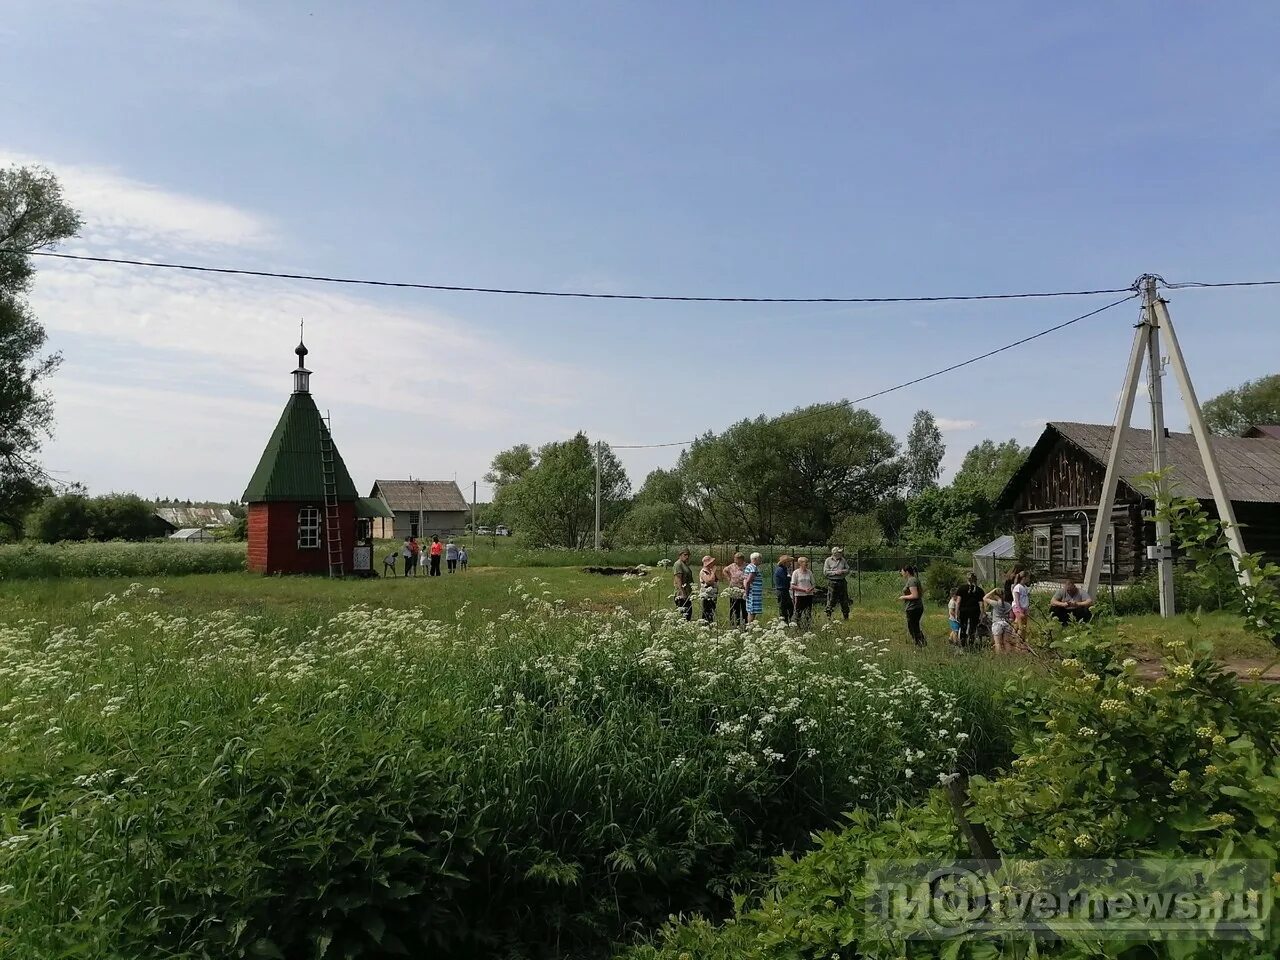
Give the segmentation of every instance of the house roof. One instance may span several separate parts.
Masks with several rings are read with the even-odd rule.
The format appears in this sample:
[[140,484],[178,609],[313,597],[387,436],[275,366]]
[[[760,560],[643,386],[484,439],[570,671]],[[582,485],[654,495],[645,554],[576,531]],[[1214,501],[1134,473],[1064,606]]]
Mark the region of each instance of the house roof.
[[[290,397],[242,498],[246,503],[280,501],[322,501],[326,495],[322,460],[322,440],[328,437],[328,431],[310,394],[305,392],[295,392]],[[339,501],[350,502],[358,499],[358,492],[335,445],[333,449],[336,496]]]
[[176,506],[160,506],[155,508],[155,514],[168,523],[179,528],[227,525],[234,523],[235,518],[229,509],[224,507]]
[[1269,438],[1275,440],[1280,440],[1280,425],[1259,424],[1251,426],[1244,436],[1247,438]]
[[455,481],[429,480],[376,480],[371,493],[371,497],[380,497],[391,510],[409,512],[422,511],[445,512],[465,512],[470,508]]
[[[1215,437],[1211,440],[1229,497],[1235,502],[1280,503],[1280,443],[1268,438]],[[998,502],[1007,507],[1018,490],[1059,437],[1104,466],[1108,458],[1114,429],[1112,425],[1051,421],[1025,461],[1006,486]],[[1171,488],[1175,495],[1207,500],[1213,497],[1193,434],[1170,432],[1165,445]],[[1137,478],[1151,471],[1151,431],[1129,427],[1120,465],[1120,481],[1136,490],[1140,485]]]
[[394,514],[384,503],[380,498],[374,497],[360,498],[356,501],[356,516],[360,518],[374,519],[379,518],[394,519]]

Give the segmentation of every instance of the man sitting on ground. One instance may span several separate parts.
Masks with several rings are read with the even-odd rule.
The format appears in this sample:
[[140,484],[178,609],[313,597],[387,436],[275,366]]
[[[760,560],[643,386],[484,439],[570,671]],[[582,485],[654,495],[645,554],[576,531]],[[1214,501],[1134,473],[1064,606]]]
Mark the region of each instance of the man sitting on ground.
[[1054,594],[1050,606],[1052,615],[1064,626],[1071,621],[1086,623],[1092,620],[1091,608],[1095,601],[1073,581],[1068,578]]

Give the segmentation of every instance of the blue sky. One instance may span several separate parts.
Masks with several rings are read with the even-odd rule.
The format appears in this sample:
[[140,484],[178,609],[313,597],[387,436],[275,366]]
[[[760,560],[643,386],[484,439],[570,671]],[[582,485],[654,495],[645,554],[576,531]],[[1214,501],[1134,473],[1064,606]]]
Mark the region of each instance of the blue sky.
[[[882,296],[1124,286],[1147,270],[1177,281],[1280,278],[1280,73],[1273,51],[1280,10],[1274,3],[852,4],[183,2],[15,0],[0,21],[0,159],[44,163],[61,174],[87,225],[67,250],[248,267],[446,283],[705,295]],[[42,263],[34,301],[66,363],[53,384],[59,421],[46,464],[101,491],[220,498],[239,496],[286,397],[299,316],[307,316],[314,392],[360,485],[393,475],[477,480],[498,448],[564,438],[579,429],[617,444],[677,440],[763,412],[868,393],[1080,314],[1105,298],[911,306],[705,305],[523,299],[195,277],[113,267]],[[1111,420],[1137,309],[1125,306],[984,365],[870,403],[899,437],[921,406],[945,423],[951,468],[981,438],[1033,440],[1046,419]],[[1176,293],[1170,305],[1202,397],[1278,368],[1280,288]],[[634,484],[678,450],[626,451]]]

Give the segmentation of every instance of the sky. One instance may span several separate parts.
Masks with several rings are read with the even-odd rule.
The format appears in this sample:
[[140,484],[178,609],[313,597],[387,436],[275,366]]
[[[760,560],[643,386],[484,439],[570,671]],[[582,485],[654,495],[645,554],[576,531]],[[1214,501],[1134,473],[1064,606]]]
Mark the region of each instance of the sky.
[[[314,2],[9,0],[0,21],[0,162],[41,163],[59,175],[85,226],[63,252],[426,283],[694,296],[888,297],[1124,287],[1148,271],[1174,281],[1280,280],[1280,67],[1274,55],[1280,8],[1272,2],[869,4],[530,2]],[[358,486],[383,478],[456,479],[468,493],[499,449],[587,435],[616,445],[676,442],[754,416],[871,393],[1007,343],[1116,299],[1104,297],[914,305],[703,304],[553,299],[348,287],[41,260],[31,301],[65,361],[52,382],[57,431],[42,455],[49,471],[97,491],[227,501],[240,496],[290,391],[300,319],[305,318],[313,391]],[[1047,420],[1112,421],[1138,306],[1129,303],[1001,356],[866,404],[901,439],[917,409],[930,409],[944,429],[948,472],[981,439],[1033,441]],[[1171,292],[1169,305],[1201,399],[1280,366],[1280,287]],[[618,451],[637,489],[650,469],[673,465],[680,447]],[[1187,423],[1169,379],[1169,426]]]

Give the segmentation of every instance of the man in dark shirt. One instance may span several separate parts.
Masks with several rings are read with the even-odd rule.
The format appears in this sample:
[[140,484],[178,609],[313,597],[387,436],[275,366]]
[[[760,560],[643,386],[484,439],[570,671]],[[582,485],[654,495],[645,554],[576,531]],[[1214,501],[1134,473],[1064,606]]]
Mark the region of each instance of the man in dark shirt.
[[848,622],[850,614],[850,602],[847,579],[850,572],[850,567],[840,547],[833,547],[830,556],[824,561],[823,570],[827,583],[827,591],[826,614],[828,619],[832,619],[836,605],[841,608],[843,619]]
[[979,584],[975,573],[970,572],[965,583],[958,588],[960,601],[959,606],[960,639],[961,645],[972,645],[979,637],[984,591]]

